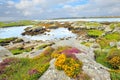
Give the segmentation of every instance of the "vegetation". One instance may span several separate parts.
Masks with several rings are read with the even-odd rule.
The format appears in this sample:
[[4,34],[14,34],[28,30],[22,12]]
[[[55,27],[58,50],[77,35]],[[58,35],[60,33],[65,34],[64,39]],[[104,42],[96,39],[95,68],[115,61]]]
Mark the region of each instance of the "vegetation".
[[87,22],[86,21],[85,26],[94,27],[98,27],[102,26],[102,24],[95,22]]
[[104,36],[107,40],[111,40],[118,41],[120,40],[120,33],[110,33],[112,34],[108,34]]
[[0,43],[10,43],[10,42],[15,40],[16,39],[18,38],[13,37],[11,38],[0,39]]
[[120,79],[119,74],[120,76],[120,49],[112,48],[107,52],[105,52],[100,50],[96,50],[95,53],[95,57],[97,62],[111,69],[110,71],[109,71],[111,76],[111,80],[119,80]]
[[120,27],[120,23],[111,23],[110,26],[111,29],[115,29],[116,27]]
[[[4,59],[2,63],[0,63],[0,80],[36,80],[47,70],[49,66],[49,62],[51,59],[50,54],[53,49],[51,48],[46,48],[45,51],[38,56],[33,58],[34,59],[24,58],[10,58]],[[48,51],[46,50],[50,50],[50,52]]]
[[93,44],[90,42],[82,42],[81,44],[85,45],[85,46],[89,47]]
[[99,38],[95,41],[98,43],[100,44],[98,45],[100,45],[102,49],[109,48],[110,48],[110,40],[108,40],[104,38]]
[[32,25],[36,23],[33,21],[28,20],[24,20],[22,21],[10,22],[0,22],[0,27],[8,27],[17,26],[21,26]]
[[77,48],[73,48],[68,46],[63,46],[65,47],[59,47],[53,52],[51,56],[55,58],[56,58],[55,65],[55,66],[58,70],[62,70],[66,73],[65,74],[72,78],[75,78],[85,80],[90,80],[90,78],[87,74],[83,73],[82,69],[82,65],[83,65],[81,61],[80,61],[75,57],[75,53],[76,54],[80,52]]
[[79,75],[77,74],[80,74],[82,70],[82,62],[78,60],[76,60],[72,58],[65,58],[67,57],[63,54],[61,54],[56,60],[55,65],[58,70],[64,70],[64,72],[70,77],[75,78]]
[[104,31],[96,30],[89,30],[87,34],[89,35],[87,36],[94,37],[98,37],[102,36],[103,32]]
[[112,80],[120,80],[120,72],[119,71],[115,72],[117,71],[110,71],[111,79]]
[[120,49],[114,48],[110,50],[107,56],[107,60],[110,65],[115,69],[120,69]]
[[50,46],[54,43],[50,43],[48,44],[44,44],[40,45],[35,49],[42,49],[48,46]]
[[30,52],[32,50],[30,49],[26,49],[19,48],[11,50],[10,50],[14,56],[15,55],[20,54],[24,52]]

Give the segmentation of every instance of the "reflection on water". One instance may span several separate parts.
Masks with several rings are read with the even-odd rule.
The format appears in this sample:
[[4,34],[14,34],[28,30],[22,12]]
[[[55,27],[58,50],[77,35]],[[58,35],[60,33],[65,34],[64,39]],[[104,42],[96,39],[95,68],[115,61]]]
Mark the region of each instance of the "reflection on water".
[[47,40],[51,40],[65,38],[72,37],[76,37],[76,34],[74,34],[66,28],[51,29],[50,32],[46,32],[43,34],[41,34],[33,36],[27,36],[29,35],[22,36],[21,33],[25,31],[23,30],[27,27],[11,27],[7,28],[0,28],[0,38],[4,38],[15,37],[27,38],[31,40],[43,40],[43,41]]

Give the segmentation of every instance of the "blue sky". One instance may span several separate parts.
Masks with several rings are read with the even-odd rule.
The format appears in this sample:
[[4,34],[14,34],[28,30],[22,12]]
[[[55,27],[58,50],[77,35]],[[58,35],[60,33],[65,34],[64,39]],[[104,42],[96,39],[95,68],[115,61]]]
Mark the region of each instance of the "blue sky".
[[80,17],[97,16],[120,16],[120,0],[0,0],[0,21],[8,20],[12,20],[27,19],[46,19],[53,18],[70,17]]

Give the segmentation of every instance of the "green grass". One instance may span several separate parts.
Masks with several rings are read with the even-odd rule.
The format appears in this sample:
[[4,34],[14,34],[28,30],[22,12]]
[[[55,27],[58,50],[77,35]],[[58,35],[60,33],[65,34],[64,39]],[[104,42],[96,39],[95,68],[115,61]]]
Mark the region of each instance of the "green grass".
[[51,43],[47,44],[44,44],[40,45],[35,49],[42,49],[48,46],[51,46],[53,44]]
[[102,26],[102,24],[95,22],[87,22],[86,21],[85,26],[94,27],[98,27]]
[[104,36],[107,40],[112,40],[119,41],[120,39],[120,33],[110,33],[112,34],[108,34]]
[[98,37],[102,35],[103,33],[103,31],[97,30],[88,30],[87,34],[89,35],[87,36],[94,37]]
[[[47,70],[49,66],[49,62],[51,58],[50,55],[46,55],[42,54],[40,55],[36,58],[31,59],[27,58],[12,58],[12,60],[8,59],[10,60],[6,60],[9,65],[10,66],[6,66],[3,72],[4,73],[0,73],[0,80],[38,80],[41,75]],[[1,68],[0,70],[2,70]]]
[[14,56],[15,55],[20,54],[24,52],[30,52],[32,50],[30,49],[21,49],[20,48],[16,49],[10,50]]
[[111,29],[114,29],[116,27],[120,27],[120,23],[111,23],[110,26]]
[[107,63],[106,58],[107,54],[101,51],[95,51],[96,61],[97,62],[107,67],[111,68],[111,66]]
[[23,21],[10,22],[0,22],[0,27],[8,27],[17,26],[21,26],[32,25],[36,23],[34,21],[26,20],[21,20]]
[[111,71],[109,71],[110,73],[111,80],[120,80],[120,72],[116,70],[108,63],[106,59],[107,55],[107,53],[106,52],[98,51],[99,50],[95,51],[96,61],[97,62],[105,66],[106,67],[111,69]]
[[8,43],[15,40],[16,39],[18,38],[12,37],[10,38],[0,39],[0,43]]
[[111,80],[120,80],[120,72],[110,72],[111,78]]

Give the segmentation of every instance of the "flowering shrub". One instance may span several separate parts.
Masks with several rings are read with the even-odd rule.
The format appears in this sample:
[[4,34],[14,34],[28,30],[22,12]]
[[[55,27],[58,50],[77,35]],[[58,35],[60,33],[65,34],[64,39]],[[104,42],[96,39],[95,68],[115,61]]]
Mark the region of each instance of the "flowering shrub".
[[115,48],[114,48],[112,49],[111,49],[107,56],[107,60],[108,62],[113,68],[118,69],[119,68],[120,70],[120,50]]
[[64,70],[64,71],[66,74],[67,75],[72,78],[76,78],[78,74],[82,71],[82,62],[78,60],[76,60],[72,58],[67,58],[65,54],[61,54],[56,60],[55,65],[58,70]]
[[76,59],[75,55],[74,54],[80,53],[80,50],[76,48],[72,47],[74,48],[67,46],[63,46],[65,47],[59,47],[53,52],[51,56],[54,58],[56,58],[60,56],[58,55],[64,54],[68,57],[72,57],[72,58]]
[[112,66],[114,68],[120,68],[120,56],[115,56],[108,61]]

